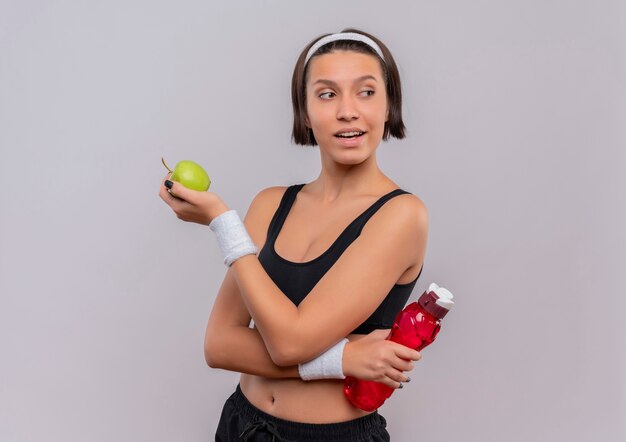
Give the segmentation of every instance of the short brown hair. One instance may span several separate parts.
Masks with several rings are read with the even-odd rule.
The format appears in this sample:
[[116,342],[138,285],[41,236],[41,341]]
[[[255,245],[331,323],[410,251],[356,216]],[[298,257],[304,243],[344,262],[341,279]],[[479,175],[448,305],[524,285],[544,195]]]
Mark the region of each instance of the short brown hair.
[[[382,139],[387,140],[390,136],[400,139],[405,138],[405,126],[402,119],[402,102],[400,77],[396,64],[390,51],[379,39],[365,32],[352,28],[348,28],[341,31],[343,32],[359,33],[368,37],[378,44],[384,56],[383,61],[373,48],[363,42],[350,40],[342,40],[334,41],[322,46],[310,58],[338,50],[344,50],[367,54],[376,57],[380,63],[385,83],[389,110],[388,120],[385,124]],[[297,61],[293,72],[291,90],[293,110],[293,118],[292,140],[295,144],[313,146],[318,145],[312,130],[306,126],[306,85],[309,62],[305,63],[306,54],[315,42],[329,34],[325,34],[311,41],[302,51]]]

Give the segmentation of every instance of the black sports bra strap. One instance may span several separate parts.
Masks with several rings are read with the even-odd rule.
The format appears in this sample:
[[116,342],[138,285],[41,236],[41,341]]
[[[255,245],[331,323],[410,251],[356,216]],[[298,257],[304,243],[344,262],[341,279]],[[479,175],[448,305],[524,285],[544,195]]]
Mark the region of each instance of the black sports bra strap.
[[270,223],[269,227],[268,236],[265,243],[273,243],[281,229],[288,213],[295,200],[296,193],[306,184],[303,183],[289,186],[285,191],[282,197],[278,207]]
[[404,194],[409,194],[411,193],[399,188],[394,190],[383,196],[373,204],[363,213],[356,220],[359,224],[357,232],[359,234],[367,221],[380,209],[380,207],[393,197]]

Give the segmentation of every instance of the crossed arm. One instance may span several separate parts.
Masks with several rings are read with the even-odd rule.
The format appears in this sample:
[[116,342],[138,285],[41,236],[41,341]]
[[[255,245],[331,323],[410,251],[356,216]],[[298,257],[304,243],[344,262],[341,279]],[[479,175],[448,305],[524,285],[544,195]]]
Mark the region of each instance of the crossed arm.
[[275,364],[270,355],[260,334],[256,328],[248,328],[251,318],[241,296],[231,267],[228,271],[220,288],[208,321],[205,338],[205,358],[208,365],[213,368],[221,368],[233,371],[271,378],[299,378],[298,365],[286,366],[279,366]]
[[[297,364],[312,359],[343,338],[374,311],[404,271],[423,257],[426,245],[427,223],[426,209],[416,197],[403,195],[387,202],[368,222],[360,235],[346,250],[300,305],[296,306],[284,295],[267,274],[255,255],[248,255],[236,261],[228,271],[219,292],[209,319],[205,341],[205,356],[210,366],[269,377],[298,377]],[[256,244],[263,244],[269,219],[277,206],[267,202],[276,200],[281,188],[269,188],[259,193],[252,202],[244,221],[247,229]],[[252,317],[257,329],[248,328]]]

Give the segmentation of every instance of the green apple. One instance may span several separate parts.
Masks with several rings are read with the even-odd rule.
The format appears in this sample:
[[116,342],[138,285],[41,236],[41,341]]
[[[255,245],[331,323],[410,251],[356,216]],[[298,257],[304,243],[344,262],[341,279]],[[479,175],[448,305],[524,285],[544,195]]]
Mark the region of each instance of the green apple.
[[169,180],[178,182],[187,188],[199,191],[207,191],[211,183],[210,179],[207,173],[200,165],[193,161],[189,160],[184,160],[177,163],[173,171],[167,166],[163,158],[162,161],[167,170],[172,173]]

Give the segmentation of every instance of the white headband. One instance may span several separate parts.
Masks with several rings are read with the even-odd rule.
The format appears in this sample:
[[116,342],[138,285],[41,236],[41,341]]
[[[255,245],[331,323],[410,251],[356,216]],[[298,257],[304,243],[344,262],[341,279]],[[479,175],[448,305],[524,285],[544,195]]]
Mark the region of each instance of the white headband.
[[307,53],[305,60],[305,65],[315,52],[321,47],[329,43],[340,40],[350,40],[359,41],[366,44],[376,51],[380,58],[384,61],[385,59],[379,46],[370,38],[364,35],[356,33],[335,33],[322,38],[313,44]]

